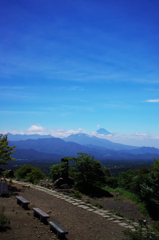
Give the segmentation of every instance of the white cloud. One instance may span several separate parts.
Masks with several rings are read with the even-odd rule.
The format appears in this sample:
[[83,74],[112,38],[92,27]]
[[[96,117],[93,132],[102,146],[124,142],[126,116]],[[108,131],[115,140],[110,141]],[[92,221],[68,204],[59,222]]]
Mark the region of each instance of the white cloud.
[[43,127],[39,125],[32,125],[29,129],[28,127],[26,134],[34,134],[45,135],[49,135],[49,134],[53,136],[54,137],[63,138],[68,136],[72,134],[85,133],[87,132],[84,132],[80,127],[79,129],[75,131],[76,130],[70,130],[60,129],[50,130]]
[[151,100],[147,100],[144,102],[159,102],[159,99],[149,99]]
[[32,125],[31,127],[26,130],[29,132],[31,133],[29,134],[38,133],[36,132],[41,132],[41,133],[45,131],[45,128],[44,128],[39,125],[38,126],[36,125]]
[[136,133],[133,135],[138,136],[146,137],[151,135],[148,134],[146,133]]
[[101,127],[99,126],[101,125],[97,125],[97,128]]

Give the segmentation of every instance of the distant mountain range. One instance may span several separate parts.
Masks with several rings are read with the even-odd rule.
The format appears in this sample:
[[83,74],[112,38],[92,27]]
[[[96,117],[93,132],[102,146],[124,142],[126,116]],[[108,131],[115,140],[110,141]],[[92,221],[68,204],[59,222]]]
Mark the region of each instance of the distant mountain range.
[[35,134],[29,135],[23,134],[25,135],[17,134],[14,135],[10,133],[7,133],[8,137],[9,142],[10,141],[14,141],[25,140],[32,139],[47,138],[53,138],[53,136],[49,135],[41,135]]
[[90,147],[90,144],[96,146],[107,148],[115,150],[129,150],[138,148],[138,147],[126,145],[112,142],[106,139],[102,139],[94,136],[91,136],[87,134],[82,133],[80,134],[73,134],[67,137],[62,139],[66,141],[67,142],[75,142],[82,145],[89,145]]
[[[43,135],[16,135],[8,134],[9,145],[11,146],[15,145],[17,150],[14,154],[14,157],[18,159],[27,159],[32,160],[43,159],[47,160],[48,159],[58,160],[63,157],[72,156],[77,156],[77,153],[80,152],[87,153],[93,155],[97,159],[101,160],[112,159],[121,159],[125,160],[134,159],[148,159],[159,158],[159,149],[155,148],[147,147],[137,147],[116,143],[110,141],[105,139],[101,139],[94,136],[90,136],[84,133],[80,134],[71,135],[66,138],[62,139],[53,137],[51,135],[41,136]],[[23,140],[21,140],[20,137],[21,136]],[[27,139],[24,140],[24,138],[29,138]]]

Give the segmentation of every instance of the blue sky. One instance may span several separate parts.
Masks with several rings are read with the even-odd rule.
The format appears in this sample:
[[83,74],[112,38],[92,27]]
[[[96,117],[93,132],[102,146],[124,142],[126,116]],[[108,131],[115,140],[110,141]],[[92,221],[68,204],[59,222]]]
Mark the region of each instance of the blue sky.
[[0,133],[31,133],[49,134],[60,137],[67,136],[72,133],[82,132],[96,135],[96,129],[104,128],[115,135],[106,137],[111,141],[134,145],[159,147],[159,16],[159,0],[123,0],[119,1],[115,0],[110,1],[80,0],[73,1],[67,0],[13,0],[1,0],[0,5],[0,73],[1,84],[0,89]]

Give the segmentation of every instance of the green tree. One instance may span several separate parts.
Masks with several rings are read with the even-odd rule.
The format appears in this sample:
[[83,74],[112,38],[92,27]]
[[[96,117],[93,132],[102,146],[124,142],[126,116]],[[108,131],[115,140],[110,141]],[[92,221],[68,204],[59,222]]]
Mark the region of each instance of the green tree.
[[50,168],[51,171],[50,172],[51,177],[53,182],[59,178],[62,177],[62,174],[65,168],[65,163],[61,163],[59,164],[55,164],[52,166]]
[[78,153],[78,154],[77,158],[73,157],[68,158],[68,160],[70,160],[74,162],[74,164],[71,168],[70,171],[74,173],[71,175],[75,178],[74,179],[78,186],[82,186],[82,187],[86,188],[90,186],[102,186],[105,181],[105,175],[102,168],[101,164],[99,161],[95,161],[93,156],[83,153]]
[[134,171],[130,169],[126,172],[122,172],[119,174],[119,178],[118,183],[121,187],[127,190],[130,189],[132,182],[132,180],[134,176]]
[[34,183],[35,183],[39,182],[42,178],[43,180],[45,176],[42,172],[40,168],[35,167],[28,164],[26,165],[20,166],[20,168],[15,172],[15,176],[18,178],[26,178],[27,180],[28,181]]
[[0,165],[8,164],[6,163],[10,160],[11,161],[17,160],[14,158],[12,158],[11,154],[12,154],[17,150],[12,150],[16,147],[14,146],[11,147],[7,145],[9,144],[9,143],[7,139],[7,135],[4,135],[0,134]]

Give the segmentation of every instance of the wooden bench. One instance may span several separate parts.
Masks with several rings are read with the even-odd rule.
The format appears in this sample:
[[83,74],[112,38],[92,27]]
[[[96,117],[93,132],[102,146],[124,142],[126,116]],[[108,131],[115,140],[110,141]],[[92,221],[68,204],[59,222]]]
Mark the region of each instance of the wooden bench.
[[62,227],[56,222],[51,221],[49,222],[50,226],[50,231],[53,230],[55,230],[57,233],[57,237],[61,239],[65,238],[65,234],[69,234],[67,233],[69,232]]
[[36,215],[40,216],[40,221],[44,223],[47,223],[47,218],[51,218],[50,217],[49,215],[45,213],[41,210],[38,208],[33,208],[34,212],[34,216],[38,216]]
[[23,196],[16,196],[17,202],[17,204],[20,204],[23,208],[28,209],[28,205],[30,202],[22,197]]

